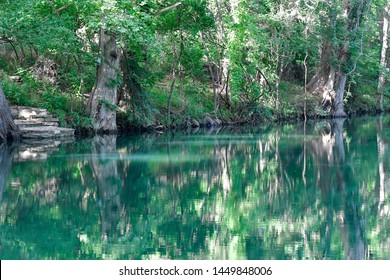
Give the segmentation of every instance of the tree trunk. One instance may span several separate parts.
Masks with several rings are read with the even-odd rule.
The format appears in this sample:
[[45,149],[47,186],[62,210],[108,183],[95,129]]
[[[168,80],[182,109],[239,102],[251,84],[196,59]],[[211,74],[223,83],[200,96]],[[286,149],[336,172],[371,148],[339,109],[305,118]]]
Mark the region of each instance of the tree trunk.
[[[364,15],[368,8],[368,0],[358,0],[360,1],[345,0],[342,5],[343,11],[338,17],[344,22],[343,26],[338,26],[337,17],[333,16],[333,12],[337,9],[338,1],[333,1],[332,12],[329,17],[330,19],[328,25],[333,29],[327,34],[334,34],[341,38],[336,38],[338,43],[334,43],[335,38],[329,37],[323,38],[322,52],[321,59],[321,63],[316,73],[306,87],[309,92],[322,95],[322,108],[326,110],[334,117],[346,117],[343,104],[344,95],[347,76],[355,70],[357,64],[351,61],[352,54],[348,46],[356,43],[358,30],[361,26]],[[332,65],[332,61],[337,61],[337,65]],[[355,64],[352,71],[348,70]]]
[[383,18],[382,37],[382,45],[380,63],[380,73],[378,83],[377,109],[380,111],[384,111],[383,104],[384,89],[385,79],[385,70],[387,65],[387,61],[386,59],[387,55],[388,41],[388,34],[389,24],[388,20],[389,12],[389,8],[385,6]]
[[212,83],[214,102],[214,114],[215,118],[218,118],[219,98],[218,99],[217,88],[217,79],[212,68],[211,60],[209,55],[210,51],[208,48],[204,39],[204,35],[202,31],[200,34],[200,37],[204,48],[207,53],[206,54],[206,59],[208,66],[209,71],[212,79]]
[[172,100],[173,92],[175,87],[177,66],[178,62],[177,56],[176,47],[175,41],[173,41],[173,58],[172,75],[172,79],[171,83],[170,90],[167,103],[167,116],[168,126],[171,126],[171,114]]
[[321,108],[329,113],[332,109],[333,101],[336,95],[334,88],[336,72],[330,65],[329,62],[332,58],[331,49],[329,42],[324,42],[323,47],[322,45],[321,63],[317,69],[316,73],[313,77],[308,83],[306,87],[306,92],[321,95],[322,99]]
[[179,50],[179,54],[176,47],[175,37],[173,40],[173,57],[172,76],[172,80],[169,94],[168,99],[167,105],[168,113],[167,111],[168,125],[170,128],[171,124],[171,116],[172,98],[175,87],[176,79],[176,73],[178,70],[178,66],[180,66],[181,56],[182,55],[184,46],[183,45],[183,31],[181,27],[181,10],[180,10],[178,19],[179,33],[179,45],[180,43]]
[[345,73],[341,73],[339,77],[339,79],[335,97],[334,104],[334,110],[333,117],[336,118],[342,118],[347,117],[346,113],[344,111],[343,101],[347,76]]
[[[219,0],[215,0],[213,4],[211,2],[210,5],[214,13],[215,27],[213,34],[202,32],[204,34],[209,34],[213,39],[209,42],[215,45],[218,50],[218,55],[214,61],[217,66],[216,74],[214,71],[214,79],[216,95],[214,95],[214,110],[218,111],[220,104],[221,99],[230,110],[231,106],[231,100],[229,82],[229,75],[230,61],[227,48],[228,42],[233,35],[229,37],[225,28],[224,23],[224,15],[231,13],[223,1]],[[211,51],[207,50],[210,58],[210,63],[211,61],[210,52]],[[206,41],[206,36],[204,36],[204,40]],[[225,10],[222,8],[225,7]]]
[[99,42],[101,55],[100,62],[97,68],[97,75],[94,87],[91,96],[91,103],[92,123],[95,131],[101,133],[109,133],[117,131],[116,118],[117,88],[118,88],[120,73],[120,60],[121,54],[114,36],[107,34],[101,27],[99,34]]
[[1,83],[0,86],[0,142],[6,141],[10,141],[19,139],[20,135],[20,133],[19,129],[15,124],[13,120],[11,111],[2,88]]

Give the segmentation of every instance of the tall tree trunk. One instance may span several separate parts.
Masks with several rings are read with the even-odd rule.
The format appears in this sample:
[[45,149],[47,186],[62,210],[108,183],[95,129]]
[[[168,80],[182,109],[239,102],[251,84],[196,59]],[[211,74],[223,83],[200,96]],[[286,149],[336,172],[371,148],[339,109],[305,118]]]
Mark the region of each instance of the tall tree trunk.
[[348,76],[344,73],[340,73],[339,76],[338,84],[335,97],[334,104],[334,108],[333,117],[338,118],[342,118],[347,116],[344,110],[344,102],[343,97],[344,99],[344,94],[347,77]]
[[209,55],[210,51],[206,44],[205,40],[204,39],[204,35],[202,31],[200,34],[200,35],[203,45],[204,48],[207,53],[206,54],[206,58],[208,66],[209,71],[212,79],[212,83],[214,102],[214,114],[215,118],[218,118],[219,98],[218,99],[217,88],[217,79],[212,68],[211,60]]
[[[327,25],[331,27],[328,34],[337,34],[337,30],[341,30],[340,39],[336,37],[338,44],[331,43],[336,39],[329,36],[323,39],[321,62],[316,73],[308,84],[307,89],[309,92],[322,95],[322,108],[326,110],[334,117],[345,117],[344,104],[344,95],[347,76],[355,70],[356,66],[350,71],[349,70],[353,64],[351,60],[351,50],[347,47],[356,42],[359,29],[361,27],[363,18],[368,8],[370,0],[344,0],[342,6],[343,11],[338,17],[342,19],[341,22],[345,22],[343,26],[338,26],[337,16],[335,16],[338,2],[333,0],[332,5],[332,10],[330,13],[330,19]],[[332,61],[337,61],[338,65],[332,65]]]
[[[203,32],[203,40],[206,41],[208,37],[214,38],[210,42],[210,44],[214,44],[218,50],[218,55],[214,61],[217,69],[214,73],[214,77],[215,89],[216,93],[214,96],[214,109],[219,109],[220,101],[221,99],[229,109],[231,106],[231,100],[229,82],[229,75],[230,61],[229,56],[227,52],[227,48],[228,42],[234,36],[232,35],[229,37],[224,25],[225,21],[224,14],[231,14],[230,6],[222,0],[215,0],[214,3],[209,2],[214,15],[215,25],[215,29],[213,30],[213,34]],[[209,58],[211,62],[210,52],[211,51],[207,50]],[[209,37],[204,35],[209,34]],[[214,93],[214,87],[213,90]]]
[[304,90],[304,117],[305,125],[306,127],[307,115],[307,81],[308,71],[307,62],[308,54],[307,45],[306,48],[306,52],[304,60],[304,81],[305,85]]
[[172,99],[173,93],[175,86],[176,78],[176,74],[178,61],[176,47],[175,41],[173,41],[173,58],[172,75],[172,79],[171,83],[170,90],[167,103],[167,116],[168,126],[171,126],[171,115]]
[[167,114],[168,122],[168,126],[171,126],[171,116],[172,98],[175,87],[176,79],[176,73],[178,70],[178,66],[180,66],[181,56],[183,52],[184,45],[183,44],[183,31],[181,27],[181,9],[179,12],[178,22],[179,30],[179,49],[177,52],[177,48],[176,43],[174,38],[173,43],[173,55],[172,76],[172,80],[169,94],[168,98],[167,107],[168,111]]
[[385,75],[385,71],[387,64],[387,59],[388,37],[389,23],[388,19],[389,13],[389,8],[385,6],[383,13],[383,17],[382,38],[382,45],[380,63],[380,73],[378,83],[377,109],[380,111],[383,111],[383,99],[384,93]]
[[121,54],[114,36],[108,34],[101,28],[99,32],[99,41],[101,56],[101,60],[97,68],[97,75],[94,87],[91,96],[91,102],[92,123],[95,131],[101,133],[109,133],[117,131],[116,118],[116,109],[118,82],[120,75],[120,60]]
[[321,59],[321,63],[317,69],[316,73],[308,83],[306,87],[306,92],[321,95],[322,99],[322,103],[321,106],[323,110],[330,112],[332,108],[334,98],[336,94],[334,89],[335,81],[335,70],[331,67],[329,62],[332,60],[332,56],[331,45],[328,41],[324,41],[322,48]]
[[13,120],[11,111],[2,88],[1,83],[0,86],[0,142],[6,141],[10,141],[19,139],[20,135],[20,133],[19,129],[15,124]]

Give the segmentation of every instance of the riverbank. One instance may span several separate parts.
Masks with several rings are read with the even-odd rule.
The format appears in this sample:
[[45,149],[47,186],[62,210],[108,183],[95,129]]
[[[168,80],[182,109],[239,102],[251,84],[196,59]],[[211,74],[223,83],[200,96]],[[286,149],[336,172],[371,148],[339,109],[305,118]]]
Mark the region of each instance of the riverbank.
[[[293,113],[279,116],[275,115],[271,118],[244,119],[240,120],[233,118],[214,118],[208,114],[203,119],[187,117],[181,122],[176,121],[174,125],[169,126],[160,122],[150,125],[135,125],[121,119],[122,115],[118,115],[118,134],[139,133],[146,133],[151,132],[164,133],[168,131],[176,131],[203,128],[213,128],[217,129],[223,127],[238,127],[252,125],[252,126],[267,125],[287,123],[304,122],[306,118],[301,114]],[[91,125],[86,126],[76,126],[72,128],[60,128],[57,124],[54,128],[58,129],[55,131],[49,130],[50,134],[53,134],[50,138],[59,138],[52,136],[59,133],[53,133],[61,129],[62,129],[67,137],[70,133],[77,138],[86,138],[91,137],[95,134]],[[348,117],[373,116],[383,113],[389,112],[388,110],[384,112],[378,112],[374,110],[365,110],[364,108],[360,108],[354,112],[348,111]],[[333,116],[322,114],[315,115],[313,111],[307,116],[307,121],[312,121],[324,119],[331,119]],[[33,137],[24,137],[27,138],[45,138],[45,135],[40,135],[32,131]],[[23,127],[22,130],[27,133],[29,129],[32,129],[28,123],[27,127]],[[16,121],[18,125],[21,122]],[[43,111],[47,109],[39,109]],[[68,118],[66,114],[64,118]],[[18,107],[14,105],[13,108]]]
[[[164,90],[156,88],[147,95],[139,105],[133,99],[127,103],[121,102],[117,109],[117,125],[119,133],[144,132],[156,131],[160,133],[169,130],[177,130],[200,127],[216,127],[230,125],[234,126],[272,124],[283,122],[292,122],[304,120],[305,103],[303,97],[304,87],[292,83],[282,82],[279,95],[279,103],[277,107],[272,94],[261,102],[256,102],[251,105],[226,104],[221,101],[216,118],[213,112],[213,99],[209,96],[213,93],[208,89],[181,101],[181,95],[173,95],[171,113],[168,120],[167,104],[168,96]],[[88,95],[81,95],[76,92],[71,93],[62,91],[58,85],[50,85],[32,78],[25,74],[17,78],[11,77],[0,71],[0,77],[8,100],[11,105],[37,107],[44,109],[57,117],[59,126],[75,130],[75,137],[88,137],[94,134],[89,110],[86,109]],[[347,101],[345,107],[346,112],[349,116],[372,115],[376,114],[376,97],[372,92],[368,91],[351,97]],[[306,107],[307,119],[321,119],[330,117],[326,112],[320,109],[321,99],[314,95],[306,95]],[[386,102],[385,110],[389,108]]]

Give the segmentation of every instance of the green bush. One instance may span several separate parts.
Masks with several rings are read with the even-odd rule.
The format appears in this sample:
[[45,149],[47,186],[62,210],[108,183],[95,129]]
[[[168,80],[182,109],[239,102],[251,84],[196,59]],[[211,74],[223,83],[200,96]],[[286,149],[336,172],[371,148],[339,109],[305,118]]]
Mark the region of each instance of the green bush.
[[56,115],[59,120],[61,126],[76,127],[90,127],[91,121],[89,116],[85,109],[85,101],[80,97],[73,97],[71,92],[62,92],[57,86],[46,84],[44,82],[36,80],[30,72],[26,71],[18,71],[23,83],[19,84],[13,81],[1,70],[0,75],[4,90],[10,105],[16,105],[38,107],[47,109],[50,112]]

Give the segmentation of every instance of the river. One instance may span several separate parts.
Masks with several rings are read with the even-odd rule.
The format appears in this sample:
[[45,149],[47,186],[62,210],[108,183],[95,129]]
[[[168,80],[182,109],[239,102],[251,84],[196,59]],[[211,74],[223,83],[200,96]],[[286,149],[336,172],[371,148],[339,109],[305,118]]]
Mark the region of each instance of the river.
[[390,259],[390,116],[314,121],[302,123],[246,128],[201,129],[188,131],[122,136],[98,136],[69,143],[55,142],[39,146],[0,146],[0,259],[220,259],[278,259]]

